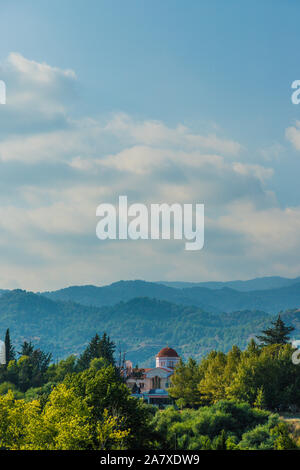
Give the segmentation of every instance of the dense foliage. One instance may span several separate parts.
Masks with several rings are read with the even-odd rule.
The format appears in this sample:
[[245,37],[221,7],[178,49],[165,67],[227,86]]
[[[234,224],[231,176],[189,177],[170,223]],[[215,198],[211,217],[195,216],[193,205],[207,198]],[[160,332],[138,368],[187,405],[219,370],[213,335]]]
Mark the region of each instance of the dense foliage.
[[289,435],[287,428],[283,423],[279,423],[278,416],[256,408],[251,408],[249,404],[222,400],[214,405],[202,407],[197,410],[187,409],[180,412],[172,407],[156,414],[153,422],[154,428],[159,437],[159,447],[166,449],[211,450],[242,450],[247,449],[251,450],[272,449],[292,449],[297,447]]
[[37,450],[74,449],[115,449],[147,447],[152,435],[150,424],[153,413],[152,408],[133,398],[121,377],[120,372],[114,364],[113,352],[116,347],[105,333],[100,337],[96,334],[78,360],[73,356],[49,366],[51,356],[36,348],[30,343],[23,342],[18,360],[11,360],[7,366],[1,366],[0,373],[0,448],[18,450],[33,449]]
[[296,329],[291,326],[286,326],[281,318],[280,314],[277,319],[273,323],[272,321],[272,326],[267,329],[262,331],[262,335],[257,336],[257,338],[261,344],[265,346],[273,344],[286,344],[290,339],[290,334]]
[[[51,392],[45,403],[39,400],[26,401],[22,399],[16,399],[11,391],[0,397],[0,447],[4,449],[23,450],[27,449],[40,450],[122,449],[137,445],[146,445],[146,439],[149,434],[147,428],[151,415],[146,406],[131,397],[127,388],[115,375],[111,365],[103,370],[89,371],[84,377],[78,376],[76,380],[69,377],[68,383],[58,384]],[[85,386],[84,390],[80,389],[81,379],[84,379]],[[118,395],[118,403],[111,401]],[[109,392],[114,389],[113,395]],[[100,390],[96,389],[101,384]]]
[[93,337],[79,358],[72,356],[50,365],[51,355],[35,348],[30,342],[23,342],[16,358],[0,368],[0,448],[10,450],[37,450],[158,449],[222,450],[265,449],[297,449],[288,427],[270,409],[283,407],[300,406],[299,380],[300,374],[297,367],[291,363],[292,347],[288,344],[274,344],[267,347],[259,346],[252,340],[245,352],[234,346],[228,354],[212,351],[199,364],[191,358],[187,363],[180,362],[176,369],[169,392],[176,400],[178,408],[170,407],[162,411],[143,403],[132,396],[122,377],[120,367],[116,366],[114,356],[115,346],[106,333]]
[[276,344],[261,348],[252,340],[246,350],[242,352],[236,345],[226,354],[222,352],[212,351],[198,364],[190,359],[185,365],[182,361],[176,369],[172,381],[172,386],[169,390],[170,395],[178,400],[179,406],[189,406],[213,404],[224,398],[247,402],[251,405],[272,410],[292,410],[300,408],[300,367],[293,364],[291,358],[294,350],[290,344],[281,345]]

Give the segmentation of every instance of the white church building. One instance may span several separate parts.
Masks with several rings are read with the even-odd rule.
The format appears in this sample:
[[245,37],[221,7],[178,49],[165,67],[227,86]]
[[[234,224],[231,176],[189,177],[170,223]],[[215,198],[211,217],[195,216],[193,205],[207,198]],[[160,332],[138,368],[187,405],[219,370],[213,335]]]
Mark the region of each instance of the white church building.
[[138,398],[143,398],[147,403],[161,406],[165,406],[172,402],[167,390],[171,384],[171,378],[174,372],[174,369],[180,360],[179,356],[175,350],[165,346],[156,356],[156,368],[134,369],[130,361],[126,361],[126,380],[127,386],[131,389],[134,396]]
[[1,339],[0,342],[0,364],[2,365],[6,364],[6,349],[5,344]]

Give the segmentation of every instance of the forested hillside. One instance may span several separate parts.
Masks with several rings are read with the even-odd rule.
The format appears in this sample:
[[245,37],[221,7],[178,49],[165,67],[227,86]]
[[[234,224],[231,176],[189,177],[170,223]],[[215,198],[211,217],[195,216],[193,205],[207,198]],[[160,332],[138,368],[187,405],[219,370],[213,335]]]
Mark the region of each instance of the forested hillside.
[[96,306],[113,305],[121,301],[127,301],[134,298],[141,297],[146,297],[164,300],[174,303],[188,305],[195,305],[207,311],[220,312],[230,312],[236,310],[262,310],[269,313],[275,314],[282,310],[300,307],[300,282],[287,286],[274,289],[256,290],[244,292],[227,287],[213,289],[206,287],[187,287],[180,289],[156,283],[141,281],[121,281],[110,285],[102,287],[92,286],[74,286],[56,291],[43,293],[44,296],[54,300],[73,301],[85,305],[92,305]]
[[6,328],[10,328],[12,338],[16,346],[25,340],[31,340],[42,349],[52,351],[55,359],[65,357],[71,353],[80,354],[95,331],[105,331],[114,338],[118,348],[127,353],[127,357],[135,363],[152,365],[155,353],[168,343],[177,349],[179,353],[186,357],[192,355],[198,359],[214,347],[226,352],[234,343],[244,347],[249,339],[264,327],[270,317],[262,311],[239,311],[232,313],[208,313],[196,307],[179,305],[155,299],[139,298],[108,307],[89,307],[71,302],[54,301],[40,295],[15,289],[0,296],[0,330],[4,336]]

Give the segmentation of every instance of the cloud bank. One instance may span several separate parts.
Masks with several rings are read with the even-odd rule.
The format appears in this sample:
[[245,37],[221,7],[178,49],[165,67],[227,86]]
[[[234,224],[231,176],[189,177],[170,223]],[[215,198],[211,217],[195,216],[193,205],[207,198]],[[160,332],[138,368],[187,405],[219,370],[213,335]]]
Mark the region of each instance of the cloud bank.
[[[74,115],[72,111],[77,98],[77,78],[75,72],[33,61],[13,52],[0,69],[1,78],[8,84],[7,105],[0,108],[0,259],[0,287],[19,287],[35,290],[51,289],[73,284],[101,284],[120,279],[144,278],[149,280],[166,279],[198,280],[244,278],[265,274],[300,275],[300,254],[298,237],[300,225],[300,207],[280,207],[275,193],[269,188],[274,172],[269,159],[262,158],[263,164],[253,163],[246,158],[247,153],[246,144],[219,132],[203,133],[180,123],[173,128],[166,123],[148,119],[138,119],[123,112],[103,116],[99,108],[99,117]],[[96,220],[95,209],[102,202],[117,203],[118,195],[127,194],[130,203],[204,203],[206,212],[206,233],[204,250],[192,254],[184,250],[183,243],[176,241],[124,241],[100,242],[95,235]],[[300,124],[286,129],[286,138],[300,151]]]

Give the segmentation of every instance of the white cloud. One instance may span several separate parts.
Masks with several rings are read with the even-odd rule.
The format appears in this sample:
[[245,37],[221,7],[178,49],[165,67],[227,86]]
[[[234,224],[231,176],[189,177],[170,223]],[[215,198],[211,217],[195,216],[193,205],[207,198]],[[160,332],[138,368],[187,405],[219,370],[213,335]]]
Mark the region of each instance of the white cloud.
[[220,217],[219,222],[220,226],[231,230],[243,235],[247,238],[249,244],[249,248],[257,250],[261,253],[271,253],[276,260],[276,254],[283,253],[290,250],[296,250],[299,245],[300,219],[300,207],[288,208],[282,209],[275,207],[261,210],[257,210],[250,202],[239,204],[240,203],[233,204],[231,209],[228,214]]
[[76,73],[71,70],[62,70],[44,63],[40,63],[28,59],[17,53],[11,53],[7,59],[0,68],[1,78],[5,81],[7,89],[7,102],[5,108],[5,112],[2,111],[0,117],[0,134],[6,138],[10,135],[14,136],[19,132],[28,134],[46,129],[60,128],[67,125],[66,118],[69,103],[75,98]]
[[296,121],[296,125],[291,127],[287,128],[285,133],[286,137],[292,144],[296,150],[300,150],[300,121]]
[[260,165],[256,164],[247,164],[239,162],[234,162],[233,165],[233,169],[238,173],[245,176],[250,175],[252,175],[263,183],[265,183],[267,179],[270,179],[274,174],[274,170],[271,168],[266,168]]
[[52,67],[45,63],[39,63],[35,61],[27,59],[18,53],[11,53],[8,58],[7,62],[19,75],[22,79],[22,81],[28,80],[29,82],[34,83],[46,85],[53,84],[57,79],[57,77],[65,77],[75,79],[76,75],[74,71],[70,69],[68,70],[62,70],[56,67]]
[[285,153],[285,147],[277,142],[274,143],[264,148],[260,149],[259,153],[263,158],[266,161],[279,160],[280,156]]
[[106,125],[106,129],[118,136],[123,135],[126,140],[153,146],[166,144],[191,148],[204,148],[231,155],[233,156],[238,155],[242,148],[241,144],[235,141],[226,139],[219,138],[215,134],[203,135],[193,133],[190,129],[180,123],[174,128],[170,128],[163,123],[158,121],[147,121],[137,122],[124,113],[119,113]]
[[[162,122],[144,119],[139,120],[121,112],[101,119],[87,117],[74,119],[68,107],[76,77],[74,71],[61,69],[27,59],[18,54],[11,54],[4,67],[9,90],[8,105],[0,111],[0,182],[4,188],[0,205],[0,287],[20,286],[34,290],[54,288],[73,283],[103,283],[121,278],[174,279],[179,277],[192,280],[219,278],[247,277],[252,275],[295,272],[300,265],[298,234],[300,227],[300,207],[279,209],[275,194],[267,186],[275,173],[272,167],[246,162],[243,145],[236,140],[226,137],[216,128],[216,134],[208,134],[179,123],[172,127]],[[207,234],[204,250],[192,255],[184,251],[184,242],[123,242],[101,243],[95,236],[96,219],[95,212],[97,205],[102,202],[117,203],[119,194],[127,194],[130,202],[154,202],[205,203]],[[287,129],[287,138],[300,150],[300,122],[294,127]],[[284,258],[290,262],[289,268],[284,266]]]

